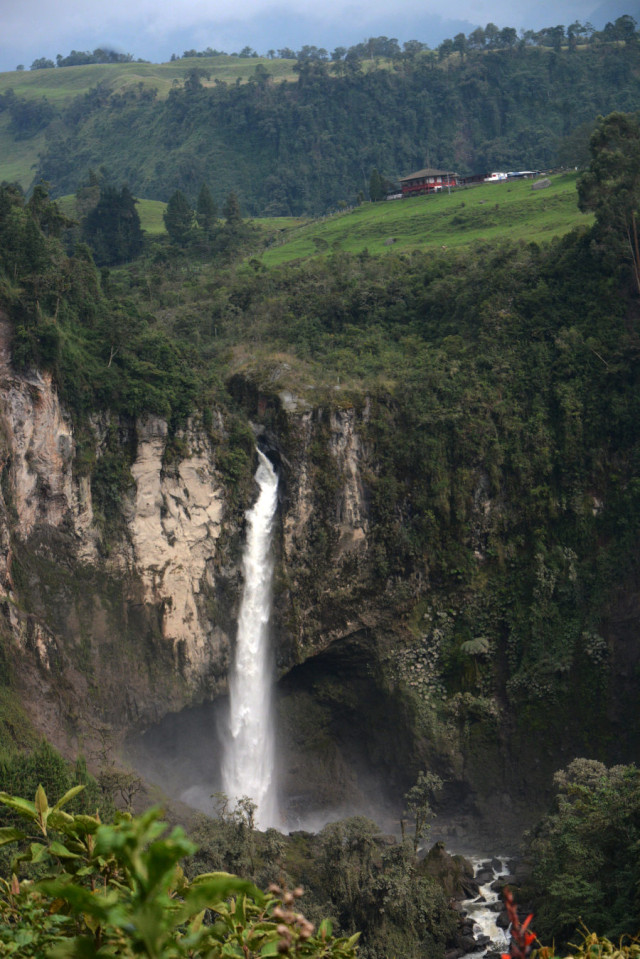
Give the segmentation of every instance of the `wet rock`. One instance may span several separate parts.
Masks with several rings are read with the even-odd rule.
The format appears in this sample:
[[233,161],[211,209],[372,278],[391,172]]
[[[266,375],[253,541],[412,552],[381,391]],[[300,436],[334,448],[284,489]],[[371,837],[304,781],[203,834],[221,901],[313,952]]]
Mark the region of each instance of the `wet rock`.
[[531,870],[530,865],[524,861],[517,862],[513,871],[513,879],[517,884],[521,884],[530,877]]
[[419,864],[420,872],[429,876],[437,881],[449,897],[455,897],[470,898],[473,893],[469,893],[470,872],[472,873],[472,867],[470,863],[459,856],[453,857],[446,850],[444,843],[439,841],[435,843]]
[[464,898],[473,899],[479,895],[479,885],[476,880],[465,877],[461,881],[461,886],[462,890],[465,895]]
[[465,953],[472,952],[478,948],[476,940],[473,936],[461,935],[457,935],[455,941],[457,947]]

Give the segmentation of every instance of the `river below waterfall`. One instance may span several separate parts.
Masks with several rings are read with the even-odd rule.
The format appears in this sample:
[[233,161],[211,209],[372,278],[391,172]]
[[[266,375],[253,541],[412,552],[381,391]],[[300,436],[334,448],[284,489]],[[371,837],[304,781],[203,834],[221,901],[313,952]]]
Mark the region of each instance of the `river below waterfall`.
[[499,880],[508,876],[510,872],[508,859],[499,857],[489,859],[473,856],[469,858],[474,868],[474,876],[479,885],[478,895],[461,902],[464,928],[474,937],[475,947],[457,951],[459,956],[480,959],[489,953],[508,951],[510,937],[507,929],[502,928],[498,923],[499,916],[503,909],[500,893]]

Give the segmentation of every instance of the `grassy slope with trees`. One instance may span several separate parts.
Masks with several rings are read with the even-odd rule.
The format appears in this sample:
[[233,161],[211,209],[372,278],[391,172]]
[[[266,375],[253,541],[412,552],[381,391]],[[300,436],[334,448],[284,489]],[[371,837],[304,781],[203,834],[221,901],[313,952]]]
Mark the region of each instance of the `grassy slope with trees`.
[[[372,254],[407,252],[414,249],[439,248],[456,249],[500,239],[546,242],[581,225],[591,225],[592,215],[579,210],[575,186],[577,173],[552,175],[548,189],[532,191],[532,180],[516,180],[505,183],[470,187],[434,196],[414,198],[406,202],[364,203],[356,208],[319,219],[280,217],[252,218],[251,225],[257,228],[255,247],[256,254],[264,247],[260,260],[267,266],[276,266],[286,262],[339,252],[357,254],[366,250]],[[167,205],[161,201],[137,200],[137,209],[143,231],[153,237],[167,234],[163,218]],[[69,195],[57,200],[61,210],[70,218],[80,220],[87,213],[80,189],[80,197]],[[193,215],[191,239],[197,242],[201,235]]]
[[406,252],[418,249],[458,250],[462,247],[473,247],[498,240],[544,242],[564,234],[577,226],[590,224],[592,218],[578,209],[575,185],[577,173],[552,177],[549,189],[532,191],[532,180],[520,180],[455,190],[451,193],[375,204],[364,204],[351,211],[287,228],[284,221],[280,229],[266,241],[270,244],[260,259],[270,268],[293,260],[340,252],[358,254],[366,250],[373,255]]

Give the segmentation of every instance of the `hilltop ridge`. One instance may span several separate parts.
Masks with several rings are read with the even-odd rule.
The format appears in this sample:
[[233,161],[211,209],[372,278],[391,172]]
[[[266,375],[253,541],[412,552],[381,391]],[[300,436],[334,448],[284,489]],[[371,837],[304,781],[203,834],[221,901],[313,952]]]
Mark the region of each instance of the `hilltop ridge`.
[[0,164],[0,178],[17,179],[25,187],[43,177],[56,195],[74,192],[92,168],[103,168],[115,184],[127,183],[136,196],[165,201],[179,188],[193,200],[205,182],[219,204],[234,189],[246,215],[278,216],[318,215],[366,194],[374,169],[388,182],[425,165],[467,172],[520,168],[548,169],[561,163],[572,167],[584,161],[590,126],[597,114],[640,107],[640,46],[634,38],[570,44],[529,44],[482,46],[470,36],[433,51],[419,50],[393,58],[378,57],[328,60],[311,53],[297,59],[222,56],[185,58],[161,65],[134,63],[76,66],[1,75],[0,143],[4,164]]

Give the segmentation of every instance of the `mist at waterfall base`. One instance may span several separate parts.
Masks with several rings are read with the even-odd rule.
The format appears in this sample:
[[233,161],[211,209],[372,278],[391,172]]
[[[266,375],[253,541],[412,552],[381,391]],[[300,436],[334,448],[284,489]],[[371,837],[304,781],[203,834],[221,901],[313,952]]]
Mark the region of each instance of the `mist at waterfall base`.
[[258,493],[254,506],[247,512],[246,541],[243,553],[243,586],[233,664],[229,678],[229,697],[171,715],[128,742],[127,757],[146,780],[157,784],[166,794],[208,814],[214,813],[214,793],[224,792],[232,809],[238,799],[249,797],[256,805],[255,820],[258,828],[275,827],[285,832],[303,829],[316,832],[328,822],[358,814],[365,815],[390,829],[393,816],[397,820],[397,805],[385,794],[384,775],[374,773],[356,730],[338,731],[340,768],[330,770],[331,798],[327,797],[320,768],[318,782],[312,781],[316,760],[305,763],[298,746],[276,729],[275,715],[286,713],[291,687],[291,677],[283,684],[287,689],[274,690],[272,645],[270,641],[271,582],[273,573],[272,536],[278,501],[278,478],[268,458],[258,450],[259,464],[255,477]]
[[[229,701],[226,696],[216,701],[169,715],[127,744],[127,759],[148,782],[157,784],[165,795],[209,815],[215,812],[214,793],[224,791],[223,770],[224,739],[229,717]],[[335,795],[328,801],[319,770],[319,780],[300,786],[300,766],[305,760],[294,745],[288,742],[276,722],[275,737],[275,778],[280,783],[278,802],[278,828],[285,833],[300,830],[317,832],[328,823],[356,815],[366,816],[390,832],[397,828],[399,797],[389,791],[383,775],[373,768],[365,749],[355,746],[351,735],[340,743],[343,765],[350,771],[350,783],[335,785]],[[287,695],[276,686],[274,700],[276,715],[287,709]],[[317,765],[311,760],[309,769]]]

